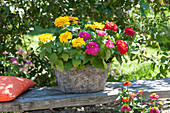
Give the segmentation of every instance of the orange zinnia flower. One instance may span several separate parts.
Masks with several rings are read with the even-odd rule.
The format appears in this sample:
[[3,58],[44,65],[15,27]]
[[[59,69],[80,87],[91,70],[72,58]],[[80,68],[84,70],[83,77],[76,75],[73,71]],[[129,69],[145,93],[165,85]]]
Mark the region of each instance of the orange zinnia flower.
[[126,80],[123,84],[123,86],[127,86],[131,85],[131,82],[127,81]]

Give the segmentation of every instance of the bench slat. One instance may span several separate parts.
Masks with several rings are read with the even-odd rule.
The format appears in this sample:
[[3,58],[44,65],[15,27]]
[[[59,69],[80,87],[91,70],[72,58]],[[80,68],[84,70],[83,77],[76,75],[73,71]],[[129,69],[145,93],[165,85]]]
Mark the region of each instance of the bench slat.
[[[66,94],[64,93],[59,91],[58,87],[51,87],[37,88],[31,89],[24,93],[14,100],[9,102],[1,102],[0,105],[0,112],[22,111],[36,110],[43,109],[55,108],[59,107],[78,106],[91,105],[108,103],[116,101],[119,101],[119,96],[120,90],[123,86],[123,82],[108,82],[106,85],[105,90],[100,92],[93,93],[79,94]],[[144,95],[143,93],[144,98],[149,98],[150,93],[157,93],[160,97],[161,98],[169,98],[170,96],[170,78],[165,78],[167,79],[146,80],[130,81],[133,83],[132,84],[129,88],[131,91],[136,92],[139,90],[144,90]]]

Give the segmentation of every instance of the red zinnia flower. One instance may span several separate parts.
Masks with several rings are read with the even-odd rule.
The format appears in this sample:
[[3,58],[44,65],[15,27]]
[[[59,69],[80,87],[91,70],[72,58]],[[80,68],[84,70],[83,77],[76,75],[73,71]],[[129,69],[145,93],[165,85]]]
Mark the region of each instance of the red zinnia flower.
[[128,50],[128,46],[126,42],[121,40],[117,40],[116,43],[117,47],[116,47],[118,51],[120,51],[121,54],[125,54]]
[[126,27],[125,30],[125,34],[126,34],[133,37],[133,36],[135,32],[132,28],[128,27]]
[[113,31],[118,31],[118,29],[117,25],[112,22],[106,22],[105,25],[104,29],[109,29]]
[[127,81],[126,80],[123,84],[123,86],[127,86],[131,85],[131,82]]
[[127,97],[123,97],[122,100],[123,102],[127,102],[129,99]]

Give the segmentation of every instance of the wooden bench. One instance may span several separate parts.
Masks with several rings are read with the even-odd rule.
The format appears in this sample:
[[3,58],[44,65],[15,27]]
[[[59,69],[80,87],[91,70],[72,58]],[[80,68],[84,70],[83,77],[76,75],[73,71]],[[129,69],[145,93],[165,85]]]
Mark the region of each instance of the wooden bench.
[[[31,89],[24,93],[14,100],[9,102],[1,102],[0,105],[0,112],[22,111],[26,111],[44,109],[56,108],[60,107],[77,106],[91,105],[108,103],[112,102],[119,101],[119,95],[120,91],[123,86],[123,82],[108,82],[106,85],[105,90],[100,92],[83,94],[66,94],[59,91],[58,87],[51,87],[37,88]],[[132,84],[129,88],[131,91],[136,92],[139,90],[143,90],[144,92],[144,98],[149,98],[149,95],[153,93],[157,93],[160,97],[161,98],[170,98],[170,78],[165,78],[167,79],[146,80],[130,81],[133,83]]]

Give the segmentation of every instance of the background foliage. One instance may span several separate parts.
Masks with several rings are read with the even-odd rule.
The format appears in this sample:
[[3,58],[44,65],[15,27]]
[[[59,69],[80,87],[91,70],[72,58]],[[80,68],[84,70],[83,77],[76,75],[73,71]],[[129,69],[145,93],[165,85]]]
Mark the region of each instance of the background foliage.
[[[1,63],[0,68],[0,74],[4,75],[4,67],[7,73],[9,67],[5,65],[2,61],[4,58],[3,52],[6,51],[11,52],[10,57],[14,57],[17,50],[22,51],[23,58],[22,56],[21,58],[23,61],[28,60],[33,62],[26,72],[22,71],[19,71],[17,76],[20,76],[28,78],[38,82],[38,86],[42,86],[44,85],[49,86],[53,84],[54,76],[47,58],[40,60],[39,52],[34,48],[36,44],[36,39],[33,35],[37,36],[44,32],[51,32],[53,28],[54,19],[60,16],[75,16],[82,20],[89,20],[101,22],[104,21],[111,21],[117,24],[121,29],[128,26],[133,28],[137,32],[136,41],[139,43],[133,46],[138,48],[133,54],[129,54],[131,56],[127,63],[123,64],[119,69],[119,72],[115,71],[118,69],[112,69],[111,77],[110,81],[119,81],[127,79],[141,79],[160,78],[169,77],[170,67],[170,55],[169,51],[170,45],[170,37],[169,32],[170,26],[169,5],[167,0],[119,0],[121,1],[115,0],[1,0],[0,5],[0,60]],[[148,73],[136,75],[132,78],[131,74],[125,71],[125,65],[128,65],[129,60],[136,61],[140,64],[148,62],[146,68]],[[156,48],[156,54],[148,54],[146,47]],[[116,78],[112,78],[115,73],[118,75]],[[117,62],[113,62],[113,63],[113,67],[120,64],[114,64]],[[34,31],[34,29],[39,29],[39,32]],[[22,68],[24,65],[22,62]],[[125,56],[126,59],[128,55]],[[141,72],[143,70],[138,70]],[[42,28],[46,28],[45,30]]]

